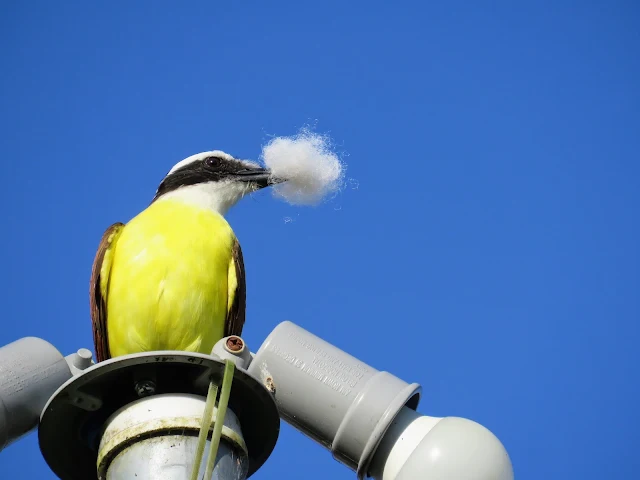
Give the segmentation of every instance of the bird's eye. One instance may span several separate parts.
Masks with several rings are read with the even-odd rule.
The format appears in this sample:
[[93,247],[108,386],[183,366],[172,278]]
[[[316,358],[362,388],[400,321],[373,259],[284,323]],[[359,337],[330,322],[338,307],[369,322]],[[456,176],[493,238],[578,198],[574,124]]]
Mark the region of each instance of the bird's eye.
[[208,157],[205,161],[206,165],[212,167],[216,166],[218,162],[218,158],[216,157]]

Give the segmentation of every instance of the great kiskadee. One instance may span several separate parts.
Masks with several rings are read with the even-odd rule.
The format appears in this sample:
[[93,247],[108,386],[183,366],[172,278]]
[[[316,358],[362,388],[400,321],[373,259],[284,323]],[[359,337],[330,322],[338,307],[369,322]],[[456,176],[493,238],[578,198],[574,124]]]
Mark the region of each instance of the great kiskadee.
[[108,228],[102,238],[93,265],[90,286],[90,306],[97,361],[132,353],[159,350],[176,350],[210,353],[214,344],[224,336],[241,334],[245,320],[245,303],[246,293],[243,257],[239,242],[223,214],[245,195],[277,182],[268,170],[252,162],[236,159],[220,150],[196,154],[177,163],[162,180],[150,205],[126,224],[117,223]]

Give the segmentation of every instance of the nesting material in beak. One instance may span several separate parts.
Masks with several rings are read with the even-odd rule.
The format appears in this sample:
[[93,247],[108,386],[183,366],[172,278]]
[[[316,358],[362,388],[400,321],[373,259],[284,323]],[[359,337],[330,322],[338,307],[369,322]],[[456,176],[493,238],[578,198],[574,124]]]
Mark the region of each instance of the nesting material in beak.
[[271,171],[272,179],[282,179],[287,181],[273,181],[275,194],[291,204],[304,205],[310,205],[317,204],[328,195],[340,189],[343,183],[345,167],[336,154],[331,149],[330,137],[313,133],[306,129],[302,129],[298,135],[290,137],[276,137],[263,147],[262,156],[264,163]]

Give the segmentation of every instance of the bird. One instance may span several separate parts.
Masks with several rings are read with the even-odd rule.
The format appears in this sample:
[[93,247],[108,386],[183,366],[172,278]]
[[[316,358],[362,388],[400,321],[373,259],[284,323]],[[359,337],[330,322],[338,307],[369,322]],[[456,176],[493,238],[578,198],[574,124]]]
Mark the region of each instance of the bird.
[[245,321],[246,303],[246,282],[243,256],[239,241],[224,216],[231,207],[248,194],[282,181],[272,175],[270,170],[252,161],[238,159],[220,150],[197,153],[176,163],[161,181],[150,204],[127,223],[115,222],[103,234],[92,265],[89,293],[91,321],[97,362],[124,355],[148,351],[175,350],[209,354],[217,341],[229,335],[241,335]]

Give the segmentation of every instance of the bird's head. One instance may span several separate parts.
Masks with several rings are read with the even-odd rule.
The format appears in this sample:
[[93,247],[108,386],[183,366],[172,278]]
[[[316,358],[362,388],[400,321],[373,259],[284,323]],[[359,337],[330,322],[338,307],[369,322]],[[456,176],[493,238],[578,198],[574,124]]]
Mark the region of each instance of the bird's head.
[[237,159],[225,152],[214,150],[193,155],[179,162],[172,168],[159,185],[152,203],[160,199],[177,199],[219,212],[223,214],[245,195],[281,181],[273,177],[270,171],[256,163],[250,161]]

